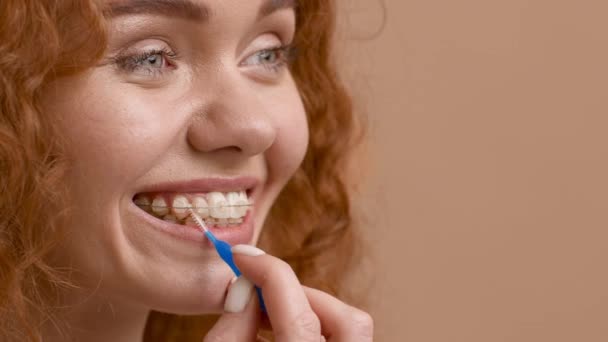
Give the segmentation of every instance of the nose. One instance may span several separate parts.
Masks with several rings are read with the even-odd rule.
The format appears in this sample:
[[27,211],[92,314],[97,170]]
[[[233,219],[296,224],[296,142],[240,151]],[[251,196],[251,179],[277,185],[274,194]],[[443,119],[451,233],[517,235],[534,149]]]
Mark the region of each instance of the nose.
[[262,153],[272,146],[276,138],[276,128],[270,115],[267,111],[264,102],[253,88],[244,82],[232,81],[229,86],[220,91],[207,102],[203,113],[194,115],[188,130],[188,140],[190,145],[197,150],[203,152],[233,151],[245,156],[254,156]]

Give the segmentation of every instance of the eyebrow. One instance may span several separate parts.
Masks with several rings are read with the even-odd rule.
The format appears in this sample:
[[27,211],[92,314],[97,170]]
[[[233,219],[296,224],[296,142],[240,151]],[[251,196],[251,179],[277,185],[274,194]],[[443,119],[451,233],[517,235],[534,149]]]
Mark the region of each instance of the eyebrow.
[[258,14],[258,20],[275,12],[282,9],[295,9],[297,6],[297,0],[267,0],[262,6]]
[[[169,17],[176,17],[199,22],[205,22],[209,20],[212,14],[209,8],[205,4],[193,2],[192,0],[125,0],[111,2],[107,8],[103,11],[105,16],[110,18],[127,15],[157,15]],[[279,10],[289,8],[296,9],[298,0],[265,0],[260,9],[257,16],[258,20]]]
[[108,7],[104,10],[104,15],[110,18],[127,15],[139,15],[143,14],[169,16],[182,18],[195,21],[207,21],[210,15],[208,7],[193,2],[188,0],[127,0],[111,2]]

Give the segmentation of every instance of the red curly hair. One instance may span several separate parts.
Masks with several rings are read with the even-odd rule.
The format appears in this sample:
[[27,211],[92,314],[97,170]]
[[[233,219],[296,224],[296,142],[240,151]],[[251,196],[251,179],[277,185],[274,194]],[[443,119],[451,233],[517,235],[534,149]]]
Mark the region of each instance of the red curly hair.
[[[58,289],[72,286],[63,273],[47,260],[49,253],[62,239],[61,218],[67,216],[63,177],[67,164],[62,157],[61,134],[53,127],[53,118],[45,115],[40,106],[40,96],[46,84],[54,79],[80,72],[94,65],[104,54],[107,41],[103,9],[97,0],[2,0],[0,4],[0,191],[0,322],[0,339],[38,341],[42,339],[39,327],[43,320],[51,320],[61,328],[61,322],[53,314],[53,308],[61,303],[57,297]],[[360,139],[362,130],[351,108],[351,102],[337,75],[332,53],[332,41],[335,23],[335,7],[332,0],[305,0],[298,4],[295,44],[299,54],[290,67],[306,109],[310,130],[309,146],[304,161],[277,199],[265,223],[259,244],[264,249],[288,262],[304,285],[320,289],[352,303],[356,298],[349,297],[343,284],[345,278],[354,268],[359,260],[361,241],[354,227],[346,175],[353,148]],[[209,316],[188,317],[156,312],[149,315],[144,341],[200,341],[214,318]]]

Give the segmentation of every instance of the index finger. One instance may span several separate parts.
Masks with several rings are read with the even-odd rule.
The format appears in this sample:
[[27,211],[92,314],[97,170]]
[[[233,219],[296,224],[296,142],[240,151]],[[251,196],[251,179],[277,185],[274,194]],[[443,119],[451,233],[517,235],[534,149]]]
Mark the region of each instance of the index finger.
[[290,266],[285,262],[264,252],[256,247],[245,245],[237,245],[232,248],[234,261],[245,276],[255,284],[261,288],[269,317],[276,339],[280,341],[290,340],[305,341],[319,341],[321,333],[319,320],[312,309],[300,282]]

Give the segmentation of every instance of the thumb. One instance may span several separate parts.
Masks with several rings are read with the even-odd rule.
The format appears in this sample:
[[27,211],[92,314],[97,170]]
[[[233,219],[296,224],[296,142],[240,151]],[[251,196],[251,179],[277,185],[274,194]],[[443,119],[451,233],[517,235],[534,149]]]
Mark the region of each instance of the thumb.
[[261,313],[258,308],[257,296],[253,296],[253,283],[243,276],[239,276],[229,287],[224,306],[225,311],[213,327],[207,334],[204,341],[208,342],[215,341],[255,341],[258,329],[260,323]]

